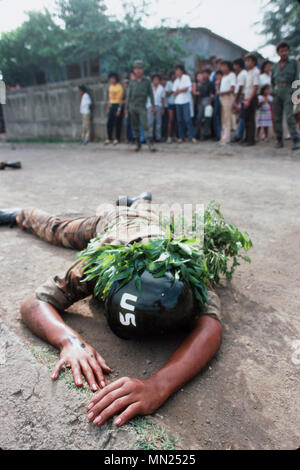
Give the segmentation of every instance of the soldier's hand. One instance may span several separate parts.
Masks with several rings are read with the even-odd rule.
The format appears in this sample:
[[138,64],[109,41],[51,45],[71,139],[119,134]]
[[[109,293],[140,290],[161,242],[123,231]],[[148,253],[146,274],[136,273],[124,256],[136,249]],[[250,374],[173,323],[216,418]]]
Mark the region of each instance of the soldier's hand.
[[152,110],[153,115],[156,115],[156,109],[153,105]]
[[110,368],[105,361],[95,349],[77,337],[68,338],[68,343],[63,347],[60,354],[60,358],[53,370],[51,377],[54,381],[57,379],[61,370],[64,365],[72,369],[74,381],[77,386],[82,386],[83,384],[82,374],[83,374],[92,391],[96,391],[106,386],[106,382],[103,374],[112,372]]
[[160,391],[158,387],[151,378],[147,380],[140,380],[133,378],[124,377],[113,382],[93,396],[88,406],[88,418],[94,424],[99,426],[103,424],[112,417],[118,414],[118,416],[114,421],[114,425],[121,426],[134,417],[138,415],[145,415],[153,413],[156,410],[165,402],[168,397],[163,395]]
[[128,117],[129,112],[128,111],[126,108],[125,113],[125,117]]

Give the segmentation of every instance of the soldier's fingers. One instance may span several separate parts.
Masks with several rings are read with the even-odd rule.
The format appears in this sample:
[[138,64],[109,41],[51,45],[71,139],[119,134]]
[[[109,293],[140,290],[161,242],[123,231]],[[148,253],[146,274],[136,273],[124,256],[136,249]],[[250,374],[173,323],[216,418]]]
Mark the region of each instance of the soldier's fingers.
[[112,404],[106,408],[94,419],[93,424],[97,425],[101,425],[103,424],[109,419],[121,411],[126,407],[132,403],[132,398],[129,396],[125,396],[114,400]]
[[88,419],[94,421],[96,417],[116,401],[117,401],[121,398],[123,398],[128,397],[128,393],[121,387],[112,391],[108,394],[106,395],[100,400],[91,408],[88,411]]
[[61,369],[65,362],[63,359],[60,359],[57,363],[53,369],[51,376],[51,377],[53,380],[57,380],[58,377]]
[[106,362],[98,352],[96,352],[96,358],[100,365],[103,370],[107,373],[113,372],[112,371],[112,369],[108,366]]
[[99,364],[96,360],[95,358],[89,358],[88,361],[92,369],[94,374],[97,379],[98,383],[102,389],[103,388],[104,388],[106,384],[106,382],[101,368]]
[[127,407],[114,421],[115,426],[121,426],[134,417],[140,414],[140,406],[138,402],[135,402]]
[[88,405],[88,409],[90,409],[98,402],[104,398],[104,396],[112,391],[122,387],[125,381],[124,377],[113,382],[97,393],[93,396]]
[[80,367],[77,361],[72,361],[70,365],[71,365],[72,373],[74,380],[75,384],[78,386],[82,386],[83,384]]
[[90,366],[87,361],[83,360],[81,360],[80,363],[81,368],[84,375],[92,391],[97,391],[99,388],[96,382],[96,380],[93,372]]

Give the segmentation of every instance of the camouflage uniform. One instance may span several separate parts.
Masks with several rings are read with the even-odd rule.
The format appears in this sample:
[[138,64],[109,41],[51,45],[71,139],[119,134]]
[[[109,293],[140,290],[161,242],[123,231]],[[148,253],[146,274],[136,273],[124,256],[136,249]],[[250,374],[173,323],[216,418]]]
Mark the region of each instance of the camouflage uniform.
[[[151,208],[151,202],[142,200],[134,202],[131,207],[123,207],[101,206],[100,210],[96,216],[90,217],[66,217],[52,216],[38,209],[22,210],[17,217],[17,223],[20,228],[54,245],[80,250],[84,249],[96,235],[100,236],[100,245],[113,244],[127,244],[152,238],[156,238],[162,234],[162,230],[159,225],[159,217]],[[62,311],[79,300],[93,294],[95,282],[83,282],[83,264],[81,260],[77,260],[62,277],[57,276],[52,277],[35,291],[37,298],[52,305],[58,310]],[[215,291],[209,290],[209,306],[207,314],[220,320],[220,301]]]

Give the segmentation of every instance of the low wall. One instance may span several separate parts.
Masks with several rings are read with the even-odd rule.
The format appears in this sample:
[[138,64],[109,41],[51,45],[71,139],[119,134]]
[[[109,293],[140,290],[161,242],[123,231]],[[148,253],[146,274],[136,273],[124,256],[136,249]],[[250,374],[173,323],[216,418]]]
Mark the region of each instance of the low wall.
[[[79,138],[81,134],[81,116],[79,111],[80,103],[78,93],[78,87],[82,82],[82,80],[73,80],[38,86],[22,88],[18,90],[8,91],[6,103],[3,107],[7,138],[12,138],[35,137],[52,137]],[[96,79],[87,79],[83,82],[89,89],[93,103],[92,136],[93,140],[98,140],[106,138],[106,120],[105,113],[107,93],[107,85],[98,78]]]

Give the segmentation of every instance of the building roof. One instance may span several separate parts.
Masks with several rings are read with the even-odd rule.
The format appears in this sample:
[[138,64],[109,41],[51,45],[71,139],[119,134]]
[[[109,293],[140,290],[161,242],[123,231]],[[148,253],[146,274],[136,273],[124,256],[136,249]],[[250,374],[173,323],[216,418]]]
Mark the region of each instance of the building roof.
[[[232,46],[236,47],[240,49],[245,53],[249,52],[248,50],[228,39],[215,33],[209,29],[208,28],[200,27],[187,27],[188,30],[194,32],[200,32],[205,33],[210,36],[214,38],[218,39]],[[180,32],[178,31],[183,30],[186,28],[182,27],[184,28],[170,28],[171,33],[172,32]]]

